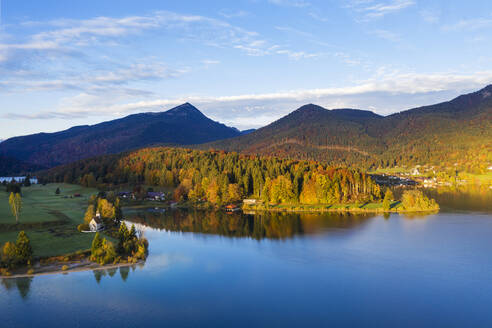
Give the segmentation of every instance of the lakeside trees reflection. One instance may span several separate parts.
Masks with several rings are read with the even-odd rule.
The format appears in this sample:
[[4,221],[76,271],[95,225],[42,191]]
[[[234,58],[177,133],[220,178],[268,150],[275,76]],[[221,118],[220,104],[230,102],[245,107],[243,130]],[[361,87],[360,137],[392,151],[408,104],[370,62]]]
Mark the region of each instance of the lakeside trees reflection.
[[362,224],[375,215],[371,214],[333,213],[298,213],[264,212],[254,214],[234,213],[227,213],[219,211],[179,210],[174,210],[161,213],[153,211],[147,211],[143,209],[138,211],[129,211],[125,214],[126,220],[156,229],[180,232],[189,232],[218,235],[229,237],[249,237],[257,240],[268,239],[284,239],[306,234],[311,234],[332,229],[349,229]]
[[13,279],[5,278],[1,279],[1,284],[4,288],[8,292],[14,289],[15,288],[18,290],[19,294],[23,300],[27,299],[29,295],[30,289],[32,283],[33,277],[24,277],[20,278],[17,278]]
[[[0,282],[1,285],[7,293],[17,289],[18,293],[22,300],[28,300],[30,293],[32,283],[35,277],[31,276],[32,277],[8,278],[2,278]],[[92,272],[97,283],[99,284],[104,277],[115,278],[117,277],[117,273],[119,270],[119,276],[123,282],[126,282],[129,276],[130,272],[134,271],[138,268],[143,268],[144,262],[128,266],[121,266],[123,267],[94,270]]]

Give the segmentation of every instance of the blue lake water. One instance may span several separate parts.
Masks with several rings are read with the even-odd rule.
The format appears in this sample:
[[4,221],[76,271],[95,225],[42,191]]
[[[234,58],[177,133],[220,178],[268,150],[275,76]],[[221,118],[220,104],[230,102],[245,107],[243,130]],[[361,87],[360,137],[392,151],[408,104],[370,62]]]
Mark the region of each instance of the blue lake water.
[[[26,177],[24,176],[20,176],[16,177],[0,177],[0,183],[3,183],[4,181],[11,182],[13,181],[18,182],[22,182],[24,181]],[[30,182],[33,184],[37,184],[38,182],[37,178],[30,178]]]
[[490,212],[442,210],[439,214],[424,216],[407,216],[393,214],[389,217],[328,214],[312,215],[229,215],[217,213],[175,211],[163,213],[144,211],[125,213],[129,219],[139,223],[150,243],[150,254],[144,266],[111,270],[36,277],[32,279],[6,279],[1,282],[0,315],[2,327],[57,326],[132,327],[248,327],[332,326],[343,327],[492,327],[492,216]]

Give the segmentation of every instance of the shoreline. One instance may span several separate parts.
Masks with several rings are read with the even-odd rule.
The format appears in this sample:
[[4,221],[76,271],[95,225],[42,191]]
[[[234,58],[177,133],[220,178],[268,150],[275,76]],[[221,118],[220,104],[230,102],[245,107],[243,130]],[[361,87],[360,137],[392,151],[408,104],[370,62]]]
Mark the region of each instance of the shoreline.
[[246,207],[244,206],[240,209],[245,213],[249,211],[254,212],[292,212],[315,213],[325,212],[362,213],[384,214],[387,213],[430,213],[439,212],[440,208],[432,209],[410,210],[395,209],[385,210],[381,208],[375,208],[373,209],[369,208],[347,207],[331,208],[331,206],[327,205],[323,207],[313,208],[303,208],[303,205],[298,206],[286,207],[277,207],[274,205],[267,208],[265,207]]
[[[145,263],[145,260],[141,260],[134,263],[132,262],[102,265],[100,265],[97,263],[86,260],[81,263],[81,261],[77,262],[70,263],[68,262],[64,264],[60,263],[55,264],[51,265],[41,265],[40,269],[44,268],[48,268],[48,270],[30,273],[20,273],[8,275],[0,275],[1,279],[33,277],[38,276],[50,275],[59,274],[65,274],[78,272],[102,270],[123,267],[133,266],[133,265]],[[63,265],[74,264],[70,269],[64,270],[62,269]]]

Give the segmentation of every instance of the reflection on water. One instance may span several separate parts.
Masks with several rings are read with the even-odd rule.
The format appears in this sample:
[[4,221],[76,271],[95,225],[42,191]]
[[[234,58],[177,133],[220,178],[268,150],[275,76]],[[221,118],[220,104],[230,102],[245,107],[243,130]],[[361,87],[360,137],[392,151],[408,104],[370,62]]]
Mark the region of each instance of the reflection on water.
[[[116,274],[119,270],[119,276],[123,282],[127,281],[129,274],[137,269],[142,269],[145,265],[146,264],[143,262],[137,264],[126,266],[104,269],[92,270],[95,281],[99,284],[104,277],[112,278],[117,277]],[[23,277],[19,278],[1,278],[1,284],[6,292],[10,292],[16,289],[23,300],[27,300],[29,296],[29,293],[32,282],[35,277]],[[63,273],[66,275],[70,273]]]
[[30,288],[33,278],[34,277],[24,277],[22,278],[13,279],[9,278],[5,278],[1,280],[1,285],[6,289],[4,290],[9,291],[9,292],[15,288],[17,289],[21,298],[25,300],[28,297]]
[[103,269],[93,270],[93,274],[96,281],[99,284],[104,277],[110,278],[119,277],[115,274],[119,271],[119,276],[124,283],[127,281],[129,274],[137,269],[143,269],[145,265],[145,262],[141,262],[136,264],[117,267],[107,268],[109,269]]
[[347,213],[296,213],[264,212],[256,214],[228,213],[216,211],[175,210],[163,212],[150,212],[143,209],[136,211],[125,211],[126,220],[156,229],[179,232],[189,232],[218,235],[229,237],[249,237],[257,240],[268,239],[284,239],[294,237],[298,235],[313,234],[327,231],[331,229],[351,228],[362,224],[375,215],[367,214],[363,215]]
[[481,185],[468,185],[448,187],[444,187],[424,189],[425,193],[436,200],[439,204],[442,210],[448,211],[451,210],[467,211],[492,212],[492,189],[486,185]]
[[[169,211],[151,211],[144,208],[136,210],[125,210],[125,217],[128,223],[134,223],[145,229],[149,228],[153,231],[187,232],[223,236],[233,238],[249,238],[257,240],[283,240],[297,237],[320,234],[328,235],[332,232],[348,234],[364,227],[375,215],[369,214],[337,213],[333,212],[321,213],[298,213],[264,212],[253,214],[245,214],[240,212],[230,213],[219,211],[205,211],[176,209]],[[122,282],[126,282],[131,272],[144,268],[145,262],[132,265],[91,271],[95,280],[99,285],[104,279],[113,278],[120,278]],[[6,278],[1,280],[1,284],[7,292],[16,289],[23,300],[28,299],[30,287],[34,277],[27,277],[23,278]],[[152,241],[151,243],[151,260],[150,268],[159,267],[158,261],[162,254],[152,254]],[[405,214],[400,217],[405,219],[426,218],[430,214]],[[390,214],[383,215],[386,220],[390,219]]]
[[[145,265],[17,279],[2,279],[0,291],[0,313],[3,327],[59,326],[62,321],[64,326],[145,327],[177,326],[186,327],[279,327],[366,327],[492,327],[492,262],[489,250],[492,246],[492,218],[491,214],[472,211],[452,211],[447,206],[445,211],[430,215],[362,215],[333,213],[301,214],[275,212],[253,215],[177,210],[164,213],[150,213],[144,210],[125,211],[125,218],[140,225],[150,243],[149,254]],[[471,205],[461,198],[456,202]],[[447,192],[436,196],[450,197]]]

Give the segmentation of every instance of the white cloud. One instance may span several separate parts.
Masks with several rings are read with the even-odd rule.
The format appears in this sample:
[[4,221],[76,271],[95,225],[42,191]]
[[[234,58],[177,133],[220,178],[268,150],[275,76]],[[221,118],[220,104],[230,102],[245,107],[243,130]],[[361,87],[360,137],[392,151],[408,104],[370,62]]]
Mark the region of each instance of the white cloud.
[[222,63],[218,60],[214,60],[206,59],[207,60],[202,60],[202,62],[205,66],[216,65]]
[[87,94],[83,93],[76,97],[65,99],[57,111],[49,111],[35,114],[19,115],[13,113],[4,115],[4,118],[17,119],[24,119],[73,118],[91,116],[113,116],[117,117],[137,112],[150,111],[161,111],[186,102],[191,102],[212,118],[240,128],[260,127],[275,120],[306,103],[316,103],[327,108],[339,108],[348,107],[365,109],[369,108],[380,114],[387,114],[413,107],[435,103],[449,99],[465,91],[477,90],[492,82],[492,70],[467,74],[444,73],[428,74],[404,73],[386,73],[386,75],[363,81],[353,86],[283,91],[269,93],[233,95],[229,96],[186,96],[174,98],[153,99],[130,102],[119,101],[127,99],[123,93],[115,98],[109,99],[102,93]]
[[[95,70],[87,72],[72,72],[54,79],[46,79],[41,77],[37,79],[27,78],[22,74],[13,75],[9,78],[5,78],[0,81],[1,90],[11,92],[27,92],[42,91],[65,90],[108,90],[114,86],[118,86],[118,88],[131,82],[148,81],[177,78],[189,72],[189,68],[185,67],[178,69],[167,67],[165,64],[157,62],[150,62],[146,64],[140,63],[133,64],[113,70]],[[135,92],[136,95],[150,94],[146,91]]]
[[219,15],[229,19],[229,18],[233,18],[244,17],[249,15],[249,12],[241,10],[237,11],[232,11],[224,9],[218,12]]
[[[143,33],[149,30],[163,30],[172,32],[176,38],[215,47],[237,49],[251,56],[286,55],[290,58],[308,58],[312,57],[303,50],[277,46],[261,37],[257,32],[247,30],[218,19],[196,15],[187,15],[164,11],[158,11],[149,15],[143,16],[131,16],[119,18],[107,17],[99,17],[83,20],[61,19],[44,22],[32,22],[21,24],[23,28],[28,28],[27,34],[18,34],[10,36],[11,42],[6,42],[7,37],[1,37],[0,42],[0,69],[10,72],[17,70],[21,67],[40,71],[38,61],[47,64],[58,63],[62,59],[81,59],[88,60],[92,57],[86,52],[99,46],[97,53],[107,51],[109,47],[113,53],[116,47],[125,44],[126,37]],[[279,47],[286,51],[278,52]],[[30,34],[31,30],[35,30],[34,34]]]
[[427,9],[425,9],[420,11],[420,14],[423,20],[428,23],[435,23],[439,22],[440,18],[440,14],[439,12]]
[[443,26],[443,29],[447,31],[458,31],[465,30],[470,31],[492,27],[492,17],[487,17],[489,18],[482,18],[464,19],[457,22],[458,23]]
[[378,30],[373,30],[368,32],[368,33],[376,36],[382,39],[392,42],[397,43],[401,41],[401,37],[396,33],[389,31],[381,29],[376,29]]
[[349,0],[347,7],[362,15],[362,20],[370,20],[374,19],[381,18],[389,14],[395,13],[414,5],[416,1],[410,0],[394,0],[386,1],[364,0]]
[[268,0],[268,2],[275,5],[293,7],[300,8],[307,7],[311,5],[311,3],[306,1],[300,0]]

